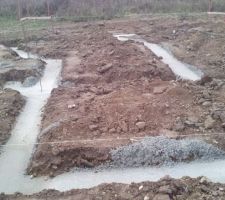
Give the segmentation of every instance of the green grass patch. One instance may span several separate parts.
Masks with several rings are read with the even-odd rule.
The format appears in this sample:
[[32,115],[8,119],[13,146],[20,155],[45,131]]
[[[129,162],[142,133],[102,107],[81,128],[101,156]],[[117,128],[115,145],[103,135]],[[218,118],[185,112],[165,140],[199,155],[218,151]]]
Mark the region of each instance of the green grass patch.
[[[11,17],[0,17],[0,43],[17,40],[24,40],[24,33],[25,31],[25,36],[27,39],[35,37],[39,32],[45,29],[51,28],[52,25],[50,24],[53,23],[49,20],[30,20],[20,21],[15,18]],[[57,22],[53,22],[54,24]]]

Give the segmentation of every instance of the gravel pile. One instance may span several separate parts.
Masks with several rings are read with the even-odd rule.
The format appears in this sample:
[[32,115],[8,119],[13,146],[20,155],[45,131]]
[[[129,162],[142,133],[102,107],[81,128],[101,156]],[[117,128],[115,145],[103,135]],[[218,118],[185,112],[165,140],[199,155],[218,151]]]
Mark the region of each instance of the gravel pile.
[[225,152],[212,145],[206,143],[200,140],[194,139],[189,139],[179,140],[171,139],[161,136],[157,137],[148,137],[138,142],[125,146],[116,149],[111,151],[112,161],[112,166],[117,167],[132,167],[162,165],[172,165],[178,162],[191,161],[198,159],[205,160],[211,160],[223,158],[225,157]]

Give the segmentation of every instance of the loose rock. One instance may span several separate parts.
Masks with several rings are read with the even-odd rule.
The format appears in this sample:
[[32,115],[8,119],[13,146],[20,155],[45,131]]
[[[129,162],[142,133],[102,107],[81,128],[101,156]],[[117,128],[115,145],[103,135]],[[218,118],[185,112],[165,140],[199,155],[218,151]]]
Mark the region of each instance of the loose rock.
[[98,125],[90,125],[89,128],[91,131],[95,131],[98,130]]
[[146,123],[144,122],[137,122],[136,125],[137,126],[139,130],[141,130],[145,129],[146,125]]
[[158,86],[160,87],[156,87],[153,89],[153,93],[156,94],[160,94],[164,93],[167,89],[169,87],[162,86]]
[[214,119],[213,120],[211,116],[208,116],[205,121],[204,124],[205,128],[208,129],[212,129],[214,126],[216,121]]
[[171,200],[169,196],[170,195],[164,194],[158,194],[152,199],[155,200]]

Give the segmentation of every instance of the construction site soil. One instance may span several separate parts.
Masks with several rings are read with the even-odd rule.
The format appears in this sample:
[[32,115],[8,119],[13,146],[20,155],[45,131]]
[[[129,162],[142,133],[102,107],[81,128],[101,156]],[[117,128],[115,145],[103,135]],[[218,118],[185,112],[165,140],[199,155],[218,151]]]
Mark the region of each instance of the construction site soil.
[[[225,25],[222,19],[198,19],[194,18],[182,19],[169,17],[167,18],[149,18],[107,21],[103,22],[71,24],[68,28],[56,28],[54,35],[49,33],[47,38],[40,35],[40,39],[35,43],[31,41],[27,44],[31,51],[46,57],[55,57],[63,59],[62,81],[60,87],[54,90],[45,108],[42,121],[42,131],[37,141],[41,143],[56,142],[57,144],[43,144],[37,145],[27,173],[37,175],[54,175],[67,171],[73,167],[92,167],[97,166],[111,159],[110,149],[131,143],[131,139],[137,137],[141,138],[146,136],[167,135],[175,137],[192,134],[219,133],[224,132],[225,113],[223,100],[225,95],[224,76],[224,59],[225,39],[223,33]],[[155,55],[141,44],[130,41],[122,42],[113,37],[113,33],[135,33],[150,42],[161,44],[167,48],[182,61],[197,66],[205,75],[200,82],[178,81],[168,66],[161,62],[161,58]],[[219,136],[203,137],[209,142],[224,148],[224,143],[215,139]]]
[[[224,19],[219,17],[191,17],[187,18],[183,17],[139,17],[137,18],[85,23],[69,23],[64,26],[56,27],[54,33],[42,32],[35,41],[28,42],[28,50],[41,56],[63,59],[63,66],[60,86],[53,91],[44,109],[40,133],[36,147],[26,173],[36,176],[46,175],[54,176],[76,167],[93,167],[98,166],[111,160],[111,150],[134,142],[147,136],[157,136],[162,135],[178,139],[185,137],[196,137],[225,150],[224,130],[225,126],[225,72],[225,26]],[[207,187],[199,183],[200,179],[193,179],[186,178],[179,180],[166,180],[155,183],[143,183],[143,192],[140,188],[141,184],[124,185],[120,184],[103,185],[89,190],[77,190],[67,193],[61,193],[49,191],[34,195],[32,199],[56,199],[90,199],[176,199],[224,199],[224,193],[223,185],[208,183]],[[178,80],[168,66],[162,62],[162,58],[155,55],[141,44],[130,41],[122,42],[113,37],[114,32],[119,33],[135,33],[149,42],[160,44],[169,50],[181,61],[195,66],[203,72],[204,76],[201,81],[195,82]],[[32,198],[18,195],[12,198],[17,199],[28,199]],[[167,192],[157,192],[161,187]],[[177,190],[174,196],[173,190]],[[20,44],[21,48],[25,44]],[[181,186],[173,186],[177,184]]]
[[213,183],[209,181],[204,177],[200,177],[197,179],[193,179],[186,177],[178,180],[172,179],[169,177],[163,177],[160,181],[156,182],[149,182],[126,184],[113,183],[111,184],[103,184],[99,186],[90,189],[72,190],[68,192],[60,192],[53,190],[47,190],[37,194],[31,195],[26,196],[19,193],[14,195],[7,195],[1,194],[0,197],[1,200],[44,200],[46,199],[51,200],[55,199],[60,200],[71,200],[73,199],[80,200],[126,200],[130,199],[141,200],[191,200],[195,199],[202,200],[225,200],[225,185],[223,184]]

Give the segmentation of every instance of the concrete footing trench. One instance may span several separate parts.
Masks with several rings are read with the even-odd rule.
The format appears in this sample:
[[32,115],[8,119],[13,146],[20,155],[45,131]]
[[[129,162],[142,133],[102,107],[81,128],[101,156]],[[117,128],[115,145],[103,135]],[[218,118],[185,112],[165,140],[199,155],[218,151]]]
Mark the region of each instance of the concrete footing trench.
[[158,44],[150,43],[139,37],[138,35],[134,34],[114,34],[114,37],[121,41],[127,41],[131,40],[136,42],[141,43],[159,57],[161,57],[163,62],[168,65],[177,77],[178,78],[186,80],[190,80],[195,81],[200,80],[202,75],[203,75],[201,71],[197,70],[197,68],[187,64],[183,63],[179,61],[171,54],[165,49],[159,45]]
[[[164,137],[147,137],[134,143],[111,150],[112,160],[111,162],[94,169],[75,169],[50,179],[46,177],[35,178],[25,175],[30,158],[33,152],[40,128],[42,110],[51,94],[52,90],[57,87],[60,80],[60,73],[62,66],[62,60],[44,59],[46,66],[43,77],[41,79],[41,88],[39,83],[30,87],[25,87],[17,82],[8,82],[4,88],[11,88],[20,92],[26,99],[26,105],[18,118],[9,140],[6,145],[2,147],[2,153],[0,156],[0,191],[9,194],[20,192],[26,194],[32,194],[47,189],[55,189],[61,191],[66,191],[73,189],[89,188],[104,183],[110,183],[114,182],[121,183],[126,183],[146,181],[156,181],[166,175],[176,178],[180,178],[184,176],[196,177],[201,176],[205,176],[213,181],[218,182],[225,183],[225,152],[212,145],[206,143],[200,140],[194,139],[177,140]],[[129,40],[133,40],[143,44],[158,56],[162,57],[162,61],[169,66],[178,78],[194,81],[201,79],[202,73],[194,67],[180,62],[162,47],[156,44],[152,44],[147,42],[133,34],[114,34],[121,42]],[[13,48],[22,58],[28,58],[27,53]]]

